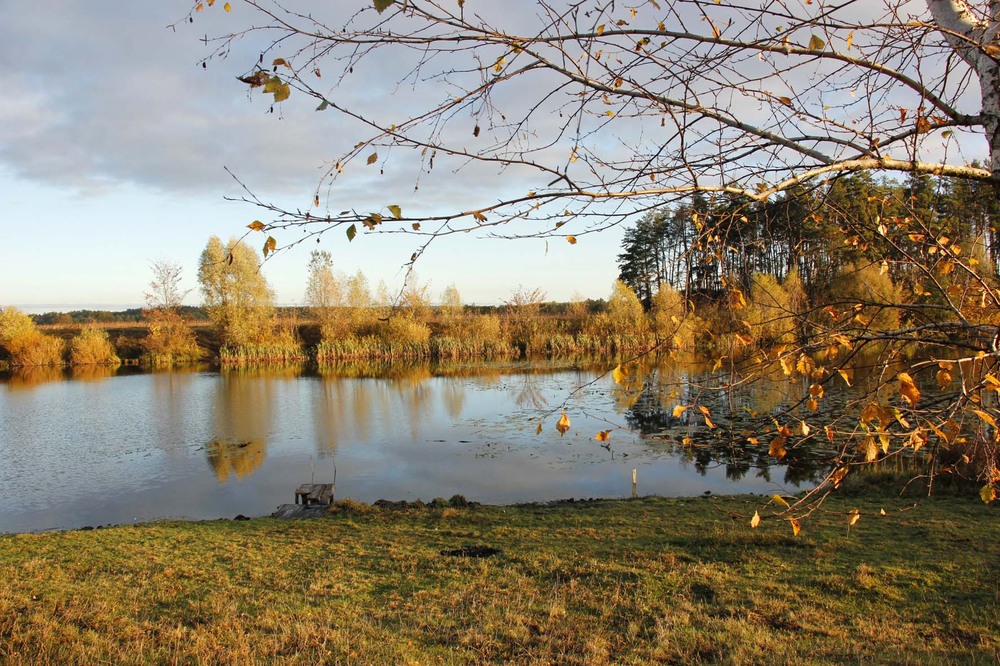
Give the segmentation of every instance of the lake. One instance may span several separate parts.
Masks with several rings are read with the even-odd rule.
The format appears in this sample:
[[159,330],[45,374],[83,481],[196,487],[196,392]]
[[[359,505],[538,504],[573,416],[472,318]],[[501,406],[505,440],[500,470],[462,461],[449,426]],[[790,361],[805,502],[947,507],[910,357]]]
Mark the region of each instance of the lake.
[[[298,484],[336,481],[336,497],[363,501],[432,499],[460,494],[479,503],[511,503],[576,498],[631,496],[633,469],[637,469],[639,494],[690,496],[706,493],[793,492],[812,483],[818,473],[805,456],[775,465],[762,447],[720,442],[717,446],[694,447],[680,443],[685,436],[708,433],[699,414],[673,418],[671,406],[694,399],[713,406],[713,419],[725,427],[724,404],[735,414],[732,396],[698,387],[694,369],[652,370],[618,386],[607,372],[615,363],[543,361],[465,365],[346,366],[321,373],[304,369],[142,372],[133,369],[72,371],[55,369],[0,375],[0,532],[40,531],[174,518],[204,519],[269,514],[280,504],[292,502]],[[789,386],[766,398],[769,411],[784,406],[799,386]],[[555,427],[564,406],[572,424],[563,435]],[[595,440],[596,433],[610,430],[606,446]]]

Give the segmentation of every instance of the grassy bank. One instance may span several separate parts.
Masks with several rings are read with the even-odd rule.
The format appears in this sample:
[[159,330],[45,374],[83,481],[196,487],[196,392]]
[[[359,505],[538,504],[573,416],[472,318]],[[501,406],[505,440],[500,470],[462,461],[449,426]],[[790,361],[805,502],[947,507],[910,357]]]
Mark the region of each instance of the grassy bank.
[[[446,507],[383,509],[347,503],[322,520],[182,522],[0,538],[0,661],[7,663],[480,663],[905,663],[994,662],[1000,649],[1000,512],[979,502],[951,499],[926,501],[913,511],[899,500],[846,499],[824,506],[794,538],[786,521],[767,519],[754,531],[744,518],[760,505],[759,497],[681,500],[655,499],[566,503],[543,507]],[[460,557],[454,552],[469,546],[499,549],[492,557]],[[860,508],[863,518],[848,531],[846,513]]]

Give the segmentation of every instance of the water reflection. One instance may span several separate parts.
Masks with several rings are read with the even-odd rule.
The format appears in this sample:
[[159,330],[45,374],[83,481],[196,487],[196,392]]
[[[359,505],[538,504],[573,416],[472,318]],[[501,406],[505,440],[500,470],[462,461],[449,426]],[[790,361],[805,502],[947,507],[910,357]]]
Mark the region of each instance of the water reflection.
[[216,437],[206,444],[205,449],[209,462],[220,481],[226,481],[232,473],[239,478],[249,476],[259,468],[265,459],[268,439],[281,394],[281,385],[298,377],[302,368],[282,368],[279,372],[244,369],[225,370],[221,374],[221,381],[215,395],[213,414]]
[[[675,363],[631,365],[621,382],[605,374],[617,361],[556,361],[538,363],[505,362],[483,366],[470,363],[343,364],[316,372],[294,367],[274,371],[246,370],[103,374],[98,381],[68,381],[58,368],[0,379],[0,484],[7,500],[0,505],[0,531],[66,527],[169,516],[210,517],[269,513],[278,504],[292,501],[294,489],[304,481],[331,482],[336,464],[339,496],[363,500],[431,498],[459,493],[481,502],[507,502],[631,494],[631,470],[639,467],[640,493],[692,495],[704,492],[777,492],[776,482],[795,485],[815,478],[814,459],[806,448],[795,448],[779,466],[767,457],[766,442],[754,448],[741,431],[757,426],[748,412],[790,408],[799,385],[788,382],[735,395],[716,390],[705,370]],[[697,401],[709,407],[718,429],[708,430],[694,409],[675,419],[673,406]],[[561,437],[554,426],[563,407],[572,416],[572,428]],[[64,501],[52,508],[43,492],[57,484]],[[595,433],[613,428],[608,446],[594,440]]]
[[9,390],[24,388],[31,388],[38,385],[50,382],[61,381],[65,379],[65,373],[63,368],[50,366],[37,366],[35,367],[22,367],[16,368],[9,373],[5,383]]
[[264,460],[266,442],[261,439],[215,438],[207,444],[205,448],[208,460],[218,479],[222,483],[228,482],[230,476],[234,475],[238,478],[248,477],[260,467]]
[[118,371],[118,366],[100,365],[81,365],[79,366],[73,366],[70,371],[72,379],[80,381],[99,381],[108,379],[116,375]]

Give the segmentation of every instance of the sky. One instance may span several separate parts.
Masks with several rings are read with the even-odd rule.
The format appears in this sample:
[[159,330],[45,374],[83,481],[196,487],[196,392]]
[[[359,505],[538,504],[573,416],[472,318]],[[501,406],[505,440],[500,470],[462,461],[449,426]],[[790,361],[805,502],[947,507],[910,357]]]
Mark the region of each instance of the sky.
[[[197,23],[167,27],[186,16],[190,2],[113,2],[106,0],[61,0],[58,4],[0,1],[0,59],[5,62],[0,110],[0,306],[12,305],[31,311],[93,307],[114,309],[139,306],[152,275],[151,263],[162,260],[181,265],[188,304],[198,304],[197,262],[209,236],[238,237],[263,213],[253,205],[225,200],[242,192],[226,168],[262,198],[292,208],[308,207],[327,159],[335,158],[339,140],[351,139],[351,131],[335,115],[315,113],[312,100],[290,100],[275,114],[261,94],[251,95],[234,77],[245,69],[238,50],[227,60],[198,65],[207,52],[200,38],[224,32],[224,19],[235,20],[246,8],[234,0],[231,14],[202,12]],[[417,264],[417,275],[435,297],[453,283],[467,303],[500,303],[519,287],[540,288],[553,300],[607,297],[615,280],[622,229],[580,236],[576,246],[556,240],[502,240],[469,234],[436,240]],[[262,268],[281,305],[303,303],[310,249],[331,251],[336,269],[348,275],[362,269],[373,287],[383,280],[392,291],[402,287],[403,266],[420,243],[418,238],[365,234],[348,243],[341,230],[322,236],[320,244],[305,243],[271,258]],[[405,209],[414,196],[413,174],[388,172],[382,179],[370,175],[330,191],[331,197],[374,209],[394,202]],[[480,169],[439,175],[421,183],[420,211],[432,213],[466,193],[488,194],[505,176]],[[342,92],[381,104],[392,103],[396,71],[369,78]],[[345,10],[360,3],[344,1]],[[278,236],[280,244],[295,237]]]

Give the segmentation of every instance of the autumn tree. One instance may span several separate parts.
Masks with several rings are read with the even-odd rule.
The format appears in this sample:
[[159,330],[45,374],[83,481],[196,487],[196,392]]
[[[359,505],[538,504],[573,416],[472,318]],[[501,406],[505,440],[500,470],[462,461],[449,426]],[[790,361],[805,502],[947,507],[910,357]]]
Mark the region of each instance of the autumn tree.
[[338,308],[342,307],[344,298],[341,281],[334,272],[332,256],[328,251],[313,250],[309,256],[307,285],[305,295],[305,302],[320,325],[322,339],[334,337],[338,334],[337,328]]
[[0,346],[6,350],[10,365],[18,367],[62,365],[65,342],[60,338],[40,332],[31,317],[11,305],[0,309]]
[[[636,218],[694,194],[710,198],[710,211],[692,211],[691,269],[684,292],[724,290],[735,308],[742,308],[752,274],[750,258],[730,250],[740,244],[768,241],[745,234],[744,219],[793,188],[822,189],[816,205],[827,206],[843,173],[926,175],[994,187],[1000,182],[1000,19],[994,2],[982,0],[890,0],[886,3],[654,0],[629,6],[602,0],[495,3],[371,0],[344,11],[341,3],[303,13],[278,1],[248,0],[251,20],[208,42],[206,61],[227,56],[238,41],[255,45],[252,60],[234,66],[241,81],[292,116],[302,100],[353,129],[331,145],[331,165],[306,206],[271,205],[254,194],[245,198],[270,213],[270,221],[252,228],[268,234],[264,249],[279,250],[336,228],[356,243],[370,232],[388,230],[417,235],[412,263],[436,237],[471,231],[507,237],[550,237],[575,243],[580,236]],[[892,342],[926,348],[934,363],[893,368],[878,388],[895,387],[892,403],[876,399],[858,405],[864,429],[825,424],[845,442],[826,488],[837,484],[860,461],[912,452],[930,441],[935,453],[972,440],[985,446],[978,472],[987,499],[996,489],[996,377],[990,366],[999,354],[994,316],[1000,297],[959,243],[928,219],[921,201],[852,197],[836,224],[842,241],[870,265],[895,276],[905,273],[918,302],[894,328],[888,315],[877,325],[856,310],[901,308],[874,292],[830,308],[815,324],[804,346],[783,350],[782,360],[811,381],[814,403],[860,348]],[[353,208],[336,195],[375,173],[410,173],[418,186],[438,171],[470,175],[503,173],[503,181],[484,195],[474,188],[455,189],[445,205],[438,191],[428,200],[425,188]],[[381,81],[387,74],[399,77],[392,104],[342,92],[353,81]],[[926,411],[913,377],[938,372],[949,402]],[[778,458],[798,441],[782,424],[770,450]],[[812,360],[815,349],[840,347],[831,365]],[[967,363],[961,392],[948,381]],[[968,155],[983,157],[984,167],[968,162]]]
[[217,236],[211,236],[201,256],[199,266],[199,277],[206,310],[222,336],[220,355],[223,362],[241,365],[305,360],[297,340],[295,331],[277,326],[275,321],[274,294],[260,270],[261,257],[244,242],[234,238],[224,244]]
[[152,263],[153,277],[149,285],[149,290],[144,294],[146,306],[144,316],[148,323],[149,333],[143,340],[144,360],[148,364],[160,367],[195,361],[201,357],[201,351],[197,343],[195,334],[189,323],[179,314],[183,299],[190,291],[181,288],[182,270],[181,265],[165,260],[159,260]]

